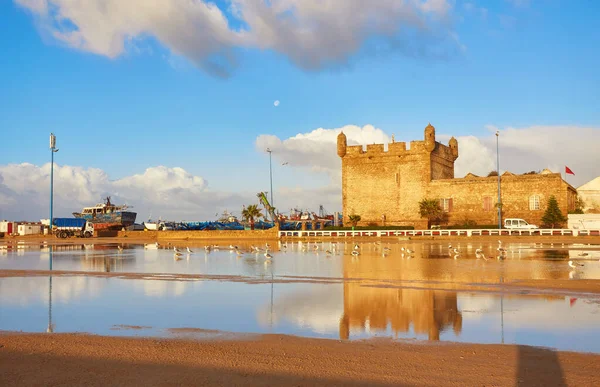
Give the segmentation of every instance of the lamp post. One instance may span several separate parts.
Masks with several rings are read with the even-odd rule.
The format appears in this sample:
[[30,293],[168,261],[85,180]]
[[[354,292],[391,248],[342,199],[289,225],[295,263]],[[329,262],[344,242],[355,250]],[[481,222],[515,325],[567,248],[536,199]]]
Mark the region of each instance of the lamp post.
[[51,164],[50,179],[50,211],[49,228],[49,232],[52,233],[53,225],[53,173],[54,157],[54,153],[58,152],[59,149],[56,148],[56,137],[52,132],[50,135]]
[[502,227],[502,223],[501,214],[502,209],[501,196],[501,183],[500,179],[499,158],[499,131],[496,131],[497,156],[497,169],[498,191],[498,199],[497,203],[498,213],[498,225],[499,231]]
[[273,196],[273,186],[272,167],[272,150],[269,148],[268,147],[265,151],[269,153],[269,157],[270,177],[270,203],[272,207],[274,207]]

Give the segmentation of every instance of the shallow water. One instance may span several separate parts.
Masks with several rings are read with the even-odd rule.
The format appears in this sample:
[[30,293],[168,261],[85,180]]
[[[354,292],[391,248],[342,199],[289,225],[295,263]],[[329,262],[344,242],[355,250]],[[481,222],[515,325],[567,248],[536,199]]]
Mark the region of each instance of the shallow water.
[[[412,280],[477,282],[495,283],[517,279],[600,279],[600,246],[576,245],[538,245],[518,243],[506,244],[507,253],[504,260],[497,260],[497,244],[461,243],[452,247],[460,250],[460,256],[448,250],[448,243],[362,243],[359,247],[360,255],[353,257],[354,244],[339,243],[335,252],[329,242],[323,243],[289,243],[271,247],[270,254],[274,257],[270,263],[265,264],[264,251],[250,254],[248,245],[240,245],[241,255],[228,248],[229,244],[223,244],[220,250],[207,252],[200,246],[190,246],[193,253],[186,253],[186,246],[178,246],[183,255],[176,256],[171,246],[156,249],[153,244],[148,249],[141,245],[122,245],[123,250],[119,251],[116,244],[68,245],[50,247],[31,245],[0,251],[0,269],[47,270],[50,266],[50,255],[52,255],[52,270],[61,270],[104,272],[195,274],[261,276],[306,276],[311,277],[383,279],[407,281]],[[488,260],[476,259],[474,251],[481,247]],[[584,266],[573,270],[566,264],[570,260],[581,262]],[[409,254],[406,249],[415,251]]]
[[[201,247],[191,247],[195,253],[178,257],[169,249],[146,249],[141,245],[125,245],[122,252],[114,245],[56,246],[52,248],[37,245],[0,250],[0,269],[47,270],[52,256],[53,270],[109,271],[114,272],[241,275],[267,281],[253,284],[225,280],[213,281],[200,278],[127,279],[74,276],[0,278],[0,330],[44,332],[50,327],[52,332],[85,332],[114,335],[170,336],[184,334],[171,329],[186,328],[245,333],[280,333],[314,337],[356,339],[376,336],[381,337],[484,343],[510,343],[545,346],[559,349],[600,353],[600,338],[595,334],[600,320],[600,300],[597,296],[532,295],[454,291],[451,285],[458,282],[494,284],[517,279],[600,279],[597,246],[509,244],[506,259],[476,259],[474,249],[481,247],[489,257],[495,252],[497,244],[461,244],[459,257],[449,254],[447,244],[402,242],[391,244],[362,243],[358,257],[350,255],[354,245],[339,245],[337,254],[328,255],[322,250],[331,249],[329,243],[321,244],[316,252],[312,243],[305,250],[302,245],[273,246],[271,263],[265,263],[264,253],[239,255],[227,249],[205,253]],[[329,283],[311,283],[304,281],[285,283],[269,280],[297,277],[330,277]],[[428,289],[399,288],[411,282],[429,281]],[[567,264],[569,258],[585,264],[573,271]],[[185,334],[211,336],[218,334],[186,329]],[[406,248],[416,251],[408,255]],[[443,284],[443,291],[434,284]],[[391,250],[384,255],[384,247]]]

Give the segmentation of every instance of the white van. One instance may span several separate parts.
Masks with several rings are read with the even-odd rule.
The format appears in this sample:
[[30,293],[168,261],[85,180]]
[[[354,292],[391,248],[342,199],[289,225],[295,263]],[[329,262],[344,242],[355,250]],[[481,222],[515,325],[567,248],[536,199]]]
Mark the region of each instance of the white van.
[[504,221],[504,228],[509,229],[538,229],[538,226],[527,223],[525,220],[517,218],[506,218]]

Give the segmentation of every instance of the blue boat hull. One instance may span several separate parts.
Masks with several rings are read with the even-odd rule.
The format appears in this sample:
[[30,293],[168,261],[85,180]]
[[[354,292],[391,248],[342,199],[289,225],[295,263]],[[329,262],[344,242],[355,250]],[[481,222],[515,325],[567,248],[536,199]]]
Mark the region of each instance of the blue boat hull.
[[126,211],[117,211],[107,214],[89,214],[73,213],[74,217],[79,218],[85,219],[90,222],[94,224],[114,224],[114,227],[126,227],[130,226],[134,224],[137,214],[138,213]]

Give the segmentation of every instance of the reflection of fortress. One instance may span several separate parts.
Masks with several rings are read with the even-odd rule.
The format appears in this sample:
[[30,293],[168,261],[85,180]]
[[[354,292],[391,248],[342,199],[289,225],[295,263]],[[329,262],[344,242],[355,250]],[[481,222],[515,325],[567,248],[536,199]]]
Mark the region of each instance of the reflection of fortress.
[[[344,287],[344,311],[340,320],[339,331],[341,339],[348,339],[352,329],[362,329],[368,325],[371,331],[386,331],[389,326],[394,333],[408,332],[411,325],[416,334],[427,334],[430,340],[439,340],[441,331],[451,327],[457,335],[462,331],[462,315],[458,310],[457,293],[437,290],[424,290],[372,287],[365,286],[359,283],[345,282]],[[346,260],[344,266],[344,277],[362,277],[377,278],[377,273],[384,273],[381,279],[390,279],[390,272],[376,267],[387,261],[367,259],[359,262],[350,262]]]
[[430,340],[439,340],[441,331],[452,326],[455,333],[459,334],[462,328],[462,317],[457,307],[457,294],[451,292],[430,290],[370,288],[356,283],[345,283],[344,288],[344,313],[340,320],[340,338],[348,340],[351,330],[364,327],[368,324],[371,331],[386,331],[389,325],[393,333],[408,332],[412,323],[415,334],[427,334]]

